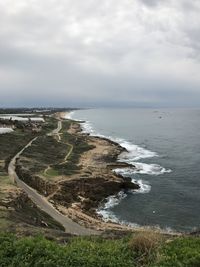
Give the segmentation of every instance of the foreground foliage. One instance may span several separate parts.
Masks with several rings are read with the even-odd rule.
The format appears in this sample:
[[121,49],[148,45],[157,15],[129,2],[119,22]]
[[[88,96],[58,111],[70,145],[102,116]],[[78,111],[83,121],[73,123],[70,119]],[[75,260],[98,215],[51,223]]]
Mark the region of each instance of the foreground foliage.
[[[0,234],[0,266],[5,267],[18,266],[22,267],[29,266],[41,267],[45,266],[52,267],[80,267],[127,267],[141,266],[162,267],[196,267],[200,266],[200,239],[187,237],[174,239],[174,240],[167,243],[162,241],[160,247],[154,246],[150,246],[151,250],[148,254],[146,260],[142,263],[140,260],[140,254],[142,251],[141,242],[141,238],[132,237],[131,240],[127,237],[122,239],[114,240],[108,240],[101,238],[72,238],[66,245],[60,245],[52,241],[46,240],[44,237],[24,238],[17,239],[16,236],[9,234]],[[137,250],[137,241],[133,241],[135,238],[139,240],[139,250]],[[155,254],[153,257],[149,257],[149,253]],[[148,245],[144,244],[146,252]],[[156,243],[158,240],[156,237]]]
[[162,248],[161,254],[157,264],[153,265],[153,267],[200,267],[200,238],[190,237],[186,237],[188,238],[178,238],[167,244]]

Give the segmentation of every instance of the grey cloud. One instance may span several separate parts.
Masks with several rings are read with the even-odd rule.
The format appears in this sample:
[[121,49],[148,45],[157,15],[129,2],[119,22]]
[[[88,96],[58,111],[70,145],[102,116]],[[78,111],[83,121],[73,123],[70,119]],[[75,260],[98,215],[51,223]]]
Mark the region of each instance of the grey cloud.
[[[0,32],[0,105],[56,105],[107,106],[111,105],[158,106],[179,106],[183,105],[188,106],[197,105],[200,98],[200,90],[199,63],[195,58],[199,49],[199,39],[198,30],[200,26],[197,9],[199,5],[195,0],[187,7],[185,0],[177,2],[171,1],[144,1],[139,0],[131,1],[127,0],[121,1],[112,0],[102,1],[100,5],[98,1],[75,1],[69,0],[53,1],[29,1],[21,0],[14,2],[11,7],[8,0],[0,3],[0,22],[2,26]],[[143,8],[144,3],[147,8]]]
[[163,0],[140,0],[141,2],[150,7],[155,7],[158,3],[162,1]]

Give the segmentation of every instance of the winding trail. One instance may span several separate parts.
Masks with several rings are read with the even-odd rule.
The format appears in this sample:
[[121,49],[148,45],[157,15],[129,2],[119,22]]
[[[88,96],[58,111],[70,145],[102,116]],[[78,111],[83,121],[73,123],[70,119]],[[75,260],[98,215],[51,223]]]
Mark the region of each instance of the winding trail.
[[52,135],[56,135],[58,138],[58,142],[60,142],[69,146],[70,148],[69,152],[67,154],[64,159],[64,161],[60,163],[60,165],[64,164],[68,161],[67,160],[71,154],[73,150],[74,146],[69,143],[60,141],[62,140],[61,139],[59,132],[61,131],[62,127],[62,121],[60,120],[58,121],[58,125],[57,129],[53,130]]
[[[63,215],[55,209],[51,203],[47,201],[47,199],[41,195],[35,190],[22,181],[18,176],[15,171],[17,158],[21,155],[26,148],[32,145],[32,143],[39,137],[36,137],[30,141],[23,149],[16,154],[10,162],[8,168],[8,173],[12,181],[16,183],[19,187],[25,191],[29,197],[37,206],[39,208],[45,212],[50,216],[56,221],[60,223],[64,228],[67,233],[78,235],[93,235],[98,234],[100,233],[96,231],[91,229],[85,228],[85,227],[78,224],[66,216]],[[59,119],[58,123],[58,127],[52,131],[53,132],[49,135],[55,135],[59,136],[59,141],[60,139],[59,131],[62,129],[62,123]]]

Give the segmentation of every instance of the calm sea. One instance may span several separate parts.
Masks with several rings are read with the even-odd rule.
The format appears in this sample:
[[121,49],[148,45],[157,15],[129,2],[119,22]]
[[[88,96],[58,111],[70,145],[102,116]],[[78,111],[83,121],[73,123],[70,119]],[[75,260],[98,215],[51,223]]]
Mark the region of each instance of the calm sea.
[[138,192],[127,192],[108,198],[106,205],[100,208],[98,212],[103,215],[105,220],[112,220],[127,224],[131,224],[143,226],[155,226],[164,229],[171,229],[181,231],[190,231],[200,227],[200,110],[164,109],[155,110],[153,109],[92,109],[76,111],[70,115],[73,118],[87,121],[82,126],[85,131],[93,135],[105,136],[117,142],[128,149],[128,153],[124,153],[119,157],[119,161],[125,161],[137,167],[135,168],[116,169],[115,171],[129,177],[140,184],[141,188]]

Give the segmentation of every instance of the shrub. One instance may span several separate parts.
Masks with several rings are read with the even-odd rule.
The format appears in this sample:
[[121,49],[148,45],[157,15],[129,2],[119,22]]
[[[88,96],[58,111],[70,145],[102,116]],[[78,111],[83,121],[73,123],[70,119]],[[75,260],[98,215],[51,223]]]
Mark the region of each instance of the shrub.
[[151,231],[146,231],[142,232],[139,232],[134,234],[130,240],[129,242],[129,246],[131,250],[135,252],[137,256],[136,260],[137,264],[137,266],[148,266],[148,264],[156,259],[159,246],[161,245],[163,240],[163,236],[161,236],[161,234]]
[[177,238],[171,242],[170,242],[166,244],[161,248],[160,253],[160,258],[157,262],[157,264],[153,264],[152,267],[200,267],[200,238],[192,237],[183,237],[181,238]]
[[[126,238],[113,240],[105,239],[98,237],[81,237],[73,238],[65,245],[60,245],[52,241],[50,241],[42,237],[36,237],[32,238],[28,237],[19,239],[15,236],[10,234],[0,234],[0,267],[7,267],[87,267],[159,267],[200,267],[200,238],[192,237],[187,237],[177,238],[165,244],[162,236],[149,232],[137,233],[129,240]],[[156,258],[151,255],[160,255]],[[143,252],[143,258],[141,256]]]
[[64,246],[59,245],[53,241],[49,241],[42,237],[28,238],[21,238],[18,240],[15,236],[5,235],[6,234],[0,236],[0,267],[11,267],[18,266],[23,267],[27,266],[36,267],[123,267],[134,267],[132,253],[128,247],[126,240],[105,240],[101,238],[73,238],[70,243]]

